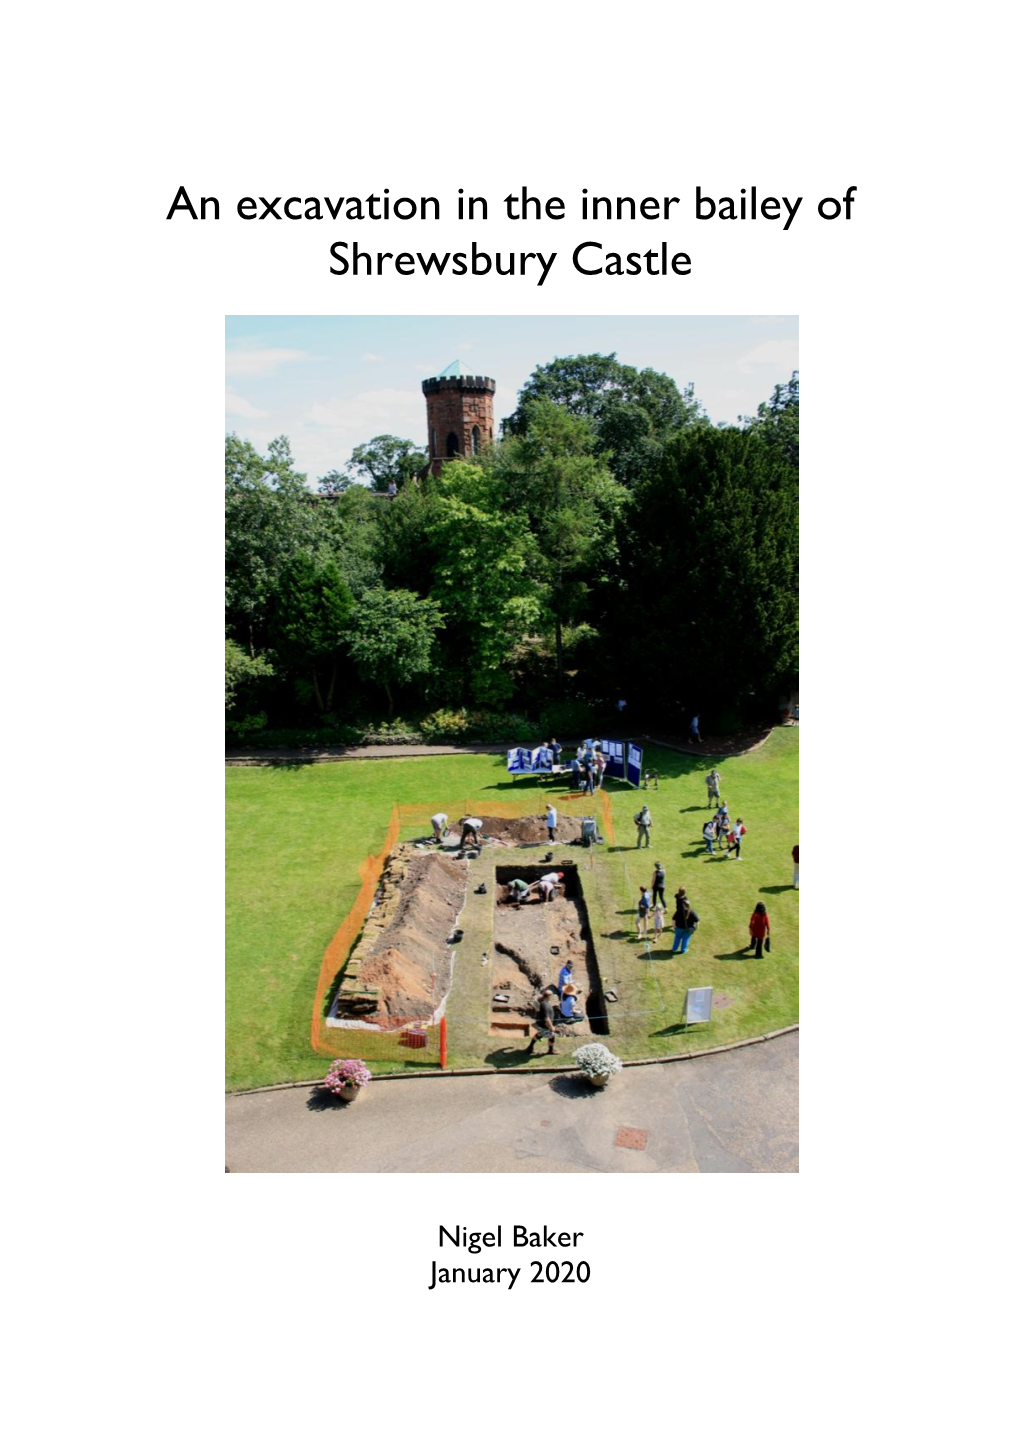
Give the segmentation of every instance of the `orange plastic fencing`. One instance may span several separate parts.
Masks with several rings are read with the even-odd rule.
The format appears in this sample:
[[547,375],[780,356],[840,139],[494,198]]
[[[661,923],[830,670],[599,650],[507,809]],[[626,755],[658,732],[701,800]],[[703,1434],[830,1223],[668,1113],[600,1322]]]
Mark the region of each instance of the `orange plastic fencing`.
[[[360,864],[361,885],[353,905],[326,948],[320,970],[311,1020],[311,1046],[316,1053],[332,1056],[359,1054],[349,1052],[344,1045],[338,1045],[333,1039],[343,1036],[343,1029],[326,1029],[323,1015],[325,998],[362,928],[372,904],[386,860],[396,843],[400,826],[398,808],[394,806],[391,815],[382,851],[374,855],[370,854]],[[360,1032],[347,1034],[366,1035]]]

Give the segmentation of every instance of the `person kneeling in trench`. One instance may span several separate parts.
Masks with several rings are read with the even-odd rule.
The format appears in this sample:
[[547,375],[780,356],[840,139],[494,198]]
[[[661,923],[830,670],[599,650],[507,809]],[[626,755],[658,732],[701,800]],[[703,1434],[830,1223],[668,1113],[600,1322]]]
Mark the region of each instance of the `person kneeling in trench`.
[[531,885],[522,879],[516,878],[507,882],[507,903],[519,907],[521,903],[531,892]]
[[548,1054],[554,1054],[555,1033],[555,1008],[556,988],[550,985],[544,988],[539,999],[538,1018],[533,1036],[525,1052],[530,1053],[534,1052],[535,1042],[540,1038],[547,1038],[549,1042]]
[[580,1022],[584,1020],[582,1013],[576,1009],[578,1004],[577,989],[569,983],[564,986],[560,1006],[561,1020],[566,1023]]

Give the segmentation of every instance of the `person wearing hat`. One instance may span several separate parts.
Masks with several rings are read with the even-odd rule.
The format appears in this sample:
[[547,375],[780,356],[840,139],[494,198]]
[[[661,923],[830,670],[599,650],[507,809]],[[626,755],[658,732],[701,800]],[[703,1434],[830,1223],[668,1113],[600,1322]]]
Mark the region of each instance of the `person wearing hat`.
[[564,986],[560,1006],[560,1013],[563,1021],[569,1023],[579,1022],[584,1020],[583,1016],[576,1008],[578,1004],[578,998],[577,989],[569,982]]
[[560,970],[558,977],[557,991],[559,996],[562,997],[565,987],[573,982],[573,962],[568,960]]
[[555,1004],[556,988],[550,985],[544,988],[540,996],[538,1006],[538,1019],[534,1028],[534,1033],[526,1050],[529,1054],[533,1052],[536,1040],[540,1038],[549,1040],[548,1054],[553,1054],[556,1032]]

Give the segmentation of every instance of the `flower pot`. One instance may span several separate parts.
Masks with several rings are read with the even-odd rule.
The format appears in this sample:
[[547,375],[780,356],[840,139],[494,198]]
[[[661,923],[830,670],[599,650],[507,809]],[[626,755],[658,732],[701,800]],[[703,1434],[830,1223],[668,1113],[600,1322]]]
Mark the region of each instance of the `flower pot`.
[[590,1076],[590,1080],[593,1086],[601,1089],[608,1086],[610,1079],[610,1074],[595,1074]]
[[341,1086],[339,1094],[342,1099],[348,1102],[352,1101],[358,1097],[360,1087],[353,1083],[346,1083]]

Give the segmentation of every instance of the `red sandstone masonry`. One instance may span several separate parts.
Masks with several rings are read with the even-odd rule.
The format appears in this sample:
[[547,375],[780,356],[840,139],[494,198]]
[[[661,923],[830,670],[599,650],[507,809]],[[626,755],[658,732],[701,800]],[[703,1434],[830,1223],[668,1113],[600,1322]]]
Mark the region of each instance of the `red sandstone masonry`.
[[478,448],[490,446],[494,440],[493,399],[496,387],[494,379],[482,376],[451,376],[426,379],[422,384],[427,406],[430,465],[433,474],[438,474],[451,449],[459,456],[470,456],[474,451],[473,428],[478,427]]

